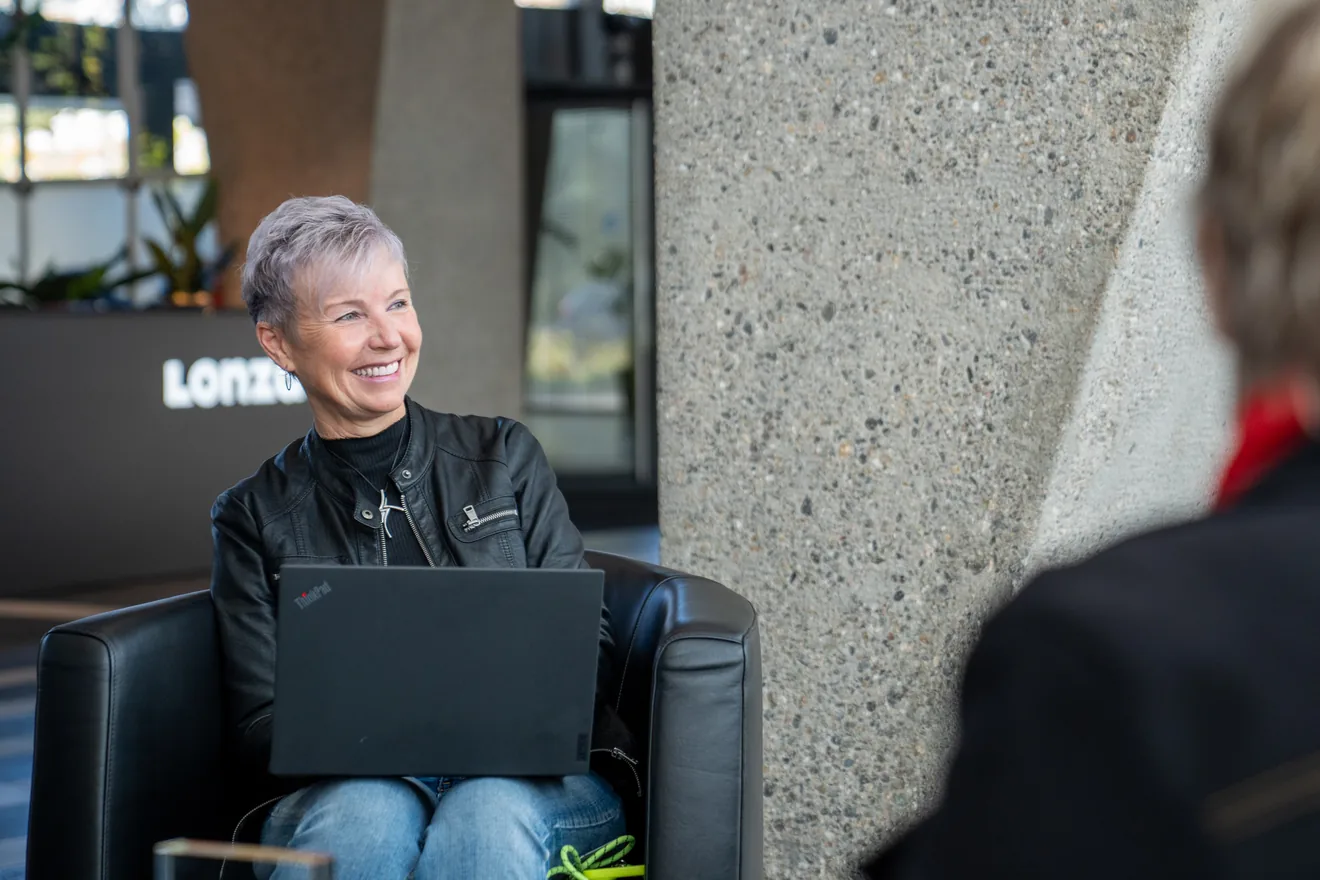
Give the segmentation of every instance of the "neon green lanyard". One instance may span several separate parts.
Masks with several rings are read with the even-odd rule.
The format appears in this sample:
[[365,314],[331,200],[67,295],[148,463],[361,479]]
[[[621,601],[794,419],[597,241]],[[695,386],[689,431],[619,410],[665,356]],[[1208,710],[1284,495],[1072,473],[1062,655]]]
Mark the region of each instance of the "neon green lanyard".
[[644,876],[644,867],[627,865],[622,862],[635,845],[635,837],[625,835],[612,841],[584,856],[580,856],[576,849],[570,845],[563,846],[560,854],[563,864],[551,868],[546,878],[566,877],[572,880],[613,880],[619,878]]

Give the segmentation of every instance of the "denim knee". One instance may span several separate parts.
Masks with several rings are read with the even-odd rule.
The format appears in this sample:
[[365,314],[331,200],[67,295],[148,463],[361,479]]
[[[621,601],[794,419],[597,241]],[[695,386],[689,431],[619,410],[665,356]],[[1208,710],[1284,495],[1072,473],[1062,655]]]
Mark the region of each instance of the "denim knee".
[[537,791],[537,784],[526,780],[502,778],[481,778],[466,781],[453,788],[443,800],[445,829],[450,833],[477,837],[496,832],[505,837],[512,833],[527,834],[537,838],[544,837],[553,818],[542,806]]
[[[279,801],[263,828],[262,843],[296,850],[329,853],[334,860],[335,880],[352,880],[390,876],[404,877],[413,869],[420,853],[420,843],[430,818],[431,808],[413,784],[397,779],[352,779],[319,783],[300,790]],[[275,871],[270,880],[278,880],[281,872]]]
[[535,780],[492,778],[471,779],[458,784],[443,797],[428,829],[416,876],[418,880],[444,880],[475,877],[494,878],[543,877],[562,846],[569,843],[585,853],[623,833],[622,807],[615,793],[599,778],[582,776],[555,780]]

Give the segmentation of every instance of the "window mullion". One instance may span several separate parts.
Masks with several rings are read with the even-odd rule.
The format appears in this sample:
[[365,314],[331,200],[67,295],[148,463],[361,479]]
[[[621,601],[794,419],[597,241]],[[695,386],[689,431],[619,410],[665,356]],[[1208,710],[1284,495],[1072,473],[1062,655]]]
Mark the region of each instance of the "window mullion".
[[[15,190],[18,213],[18,273],[21,283],[27,283],[30,279],[31,225],[30,218],[30,196],[32,185],[27,173],[27,113],[31,90],[31,64],[26,38],[16,42],[13,70],[14,82],[14,95],[17,115],[19,175]],[[21,8],[15,8],[19,16],[23,14]]]
[[[130,272],[136,272],[139,266],[139,239],[138,195],[142,182],[138,145],[142,124],[142,109],[137,34],[133,24],[132,13],[133,0],[124,0],[123,20],[117,32],[117,44],[118,68],[117,87],[127,120],[127,141],[128,157],[127,175],[120,183],[126,199],[125,211],[127,260]],[[135,300],[137,286],[136,282],[129,285],[129,296]]]

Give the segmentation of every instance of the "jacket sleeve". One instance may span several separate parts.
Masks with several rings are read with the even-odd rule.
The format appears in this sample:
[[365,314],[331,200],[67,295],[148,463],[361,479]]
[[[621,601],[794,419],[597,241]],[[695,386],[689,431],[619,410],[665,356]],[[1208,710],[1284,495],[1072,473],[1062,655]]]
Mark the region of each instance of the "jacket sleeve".
[[216,610],[222,652],[227,715],[240,759],[247,769],[264,773],[270,761],[276,623],[275,600],[261,550],[260,529],[246,506],[227,493],[220,496],[212,508],[213,558],[211,593]]
[[[510,426],[507,444],[511,474],[515,488],[528,566],[536,568],[586,568],[583,539],[570,517],[567,504],[557,485],[557,480],[540,444],[523,424],[515,422]],[[619,749],[636,763],[637,750],[633,737],[618,714],[612,697],[615,679],[613,664],[614,638],[611,616],[607,607],[602,606],[600,625],[596,695],[596,713],[593,734],[593,751]],[[593,767],[610,782],[620,795],[639,795],[640,780],[618,760],[593,761]]]
[[[539,443],[524,424],[513,422],[507,442],[510,469],[514,484],[528,567],[561,569],[585,567],[583,538],[570,517],[567,504],[557,485],[557,480]],[[610,680],[613,639],[612,626],[608,609],[603,608],[600,626],[600,655],[598,674],[602,685]]]
[[1065,877],[1081,880],[1120,877],[1194,878],[1214,876],[1214,866],[1199,862],[1197,832],[1163,773],[1166,763],[1146,732],[1171,729],[1162,701],[1123,644],[1132,634],[1116,633],[1054,597],[1066,594],[1067,584],[1036,583],[988,625],[967,666],[961,702],[961,740],[948,774],[944,798],[932,814],[863,867],[865,876],[879,880],[958,880],[969,877]]

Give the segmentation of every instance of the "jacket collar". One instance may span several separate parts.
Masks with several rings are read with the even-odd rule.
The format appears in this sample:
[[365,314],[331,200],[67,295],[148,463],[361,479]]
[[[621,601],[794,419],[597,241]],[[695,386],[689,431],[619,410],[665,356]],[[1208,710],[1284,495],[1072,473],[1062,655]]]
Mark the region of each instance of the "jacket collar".
[[[354,505],[353,517],[360,523],[374,529],[379,525],[381,500],[379,495],[371,495],[361,478],[330,452],[313,426],[305,437],[303,446],[313,476],[320,485],[343,502]],[[391,473],[391,478],[398,490],[405,493],[424,479],[433,463],[434,436],[432,426],[426,416],[426,410],[410,398],[404,399],[410,424],[409,436],[399,463]]]
[[1308,439],[1302,446],[1263,475],[1255,485],[1245,491],[1234,508],[1251,509],[1269,506],[1279,506],[1320,505],[1320,440]]

